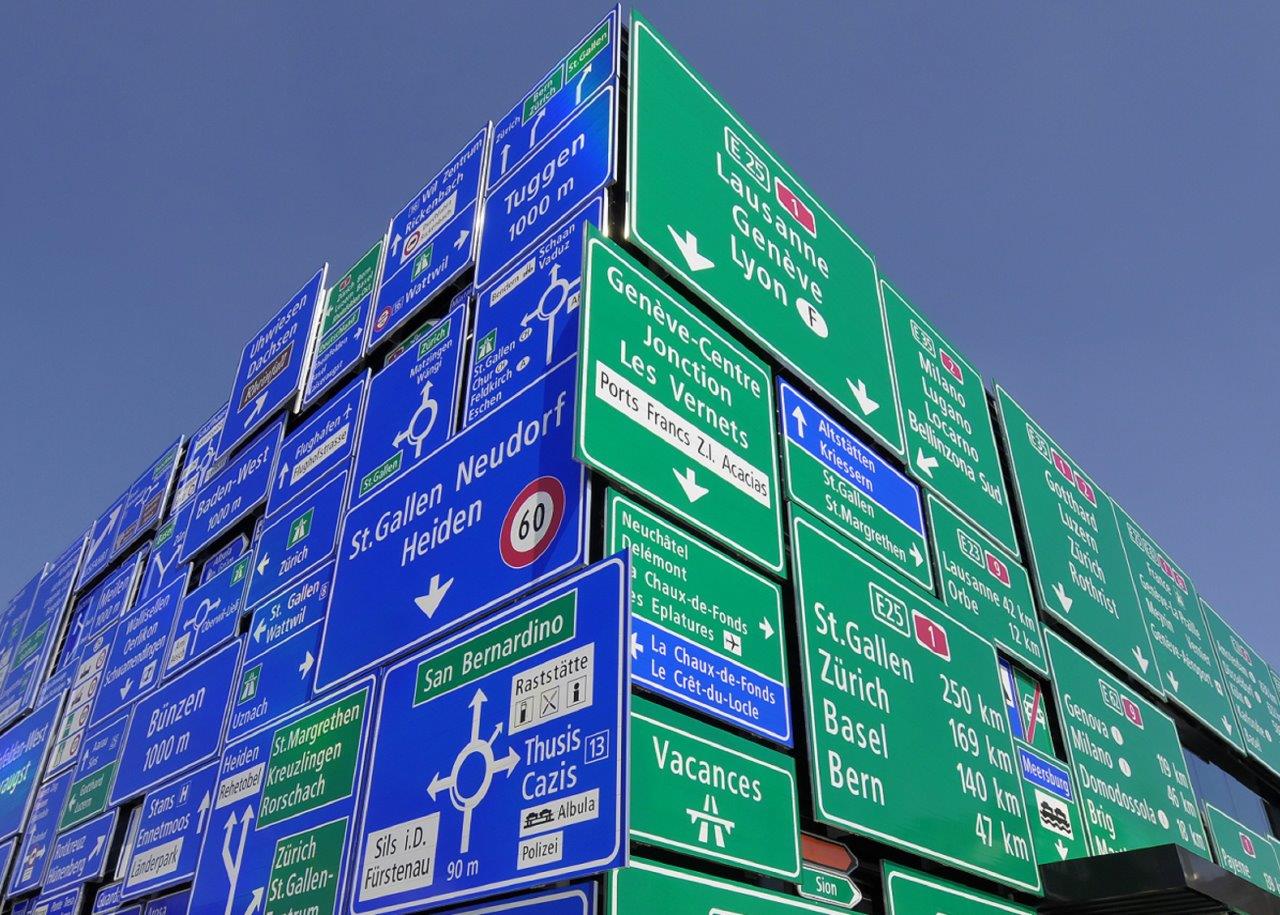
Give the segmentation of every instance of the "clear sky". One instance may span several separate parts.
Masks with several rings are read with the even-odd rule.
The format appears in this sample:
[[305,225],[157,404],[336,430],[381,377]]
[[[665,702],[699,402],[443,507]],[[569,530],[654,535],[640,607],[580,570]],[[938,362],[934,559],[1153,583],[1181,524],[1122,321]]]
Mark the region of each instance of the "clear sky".
[[[650,0],[641,9],[870,249],[884,272],[990,379],[1000,380],[1193,577],[1200,590],[1270,659],[1280,663],[1280,610],[1276,582],[1280,410],[1273,388],[1280,329],[1280,5],[1190,3],[714,3]],[[74,537],[179,433],[189,433],[226,397],[244,340],[326,260],[340,273],[382,233],[388,219],[487,119],[501,116],[606,10],[599,2],[3,4],[0,67],[0,315],[0,430],[0,601]]]

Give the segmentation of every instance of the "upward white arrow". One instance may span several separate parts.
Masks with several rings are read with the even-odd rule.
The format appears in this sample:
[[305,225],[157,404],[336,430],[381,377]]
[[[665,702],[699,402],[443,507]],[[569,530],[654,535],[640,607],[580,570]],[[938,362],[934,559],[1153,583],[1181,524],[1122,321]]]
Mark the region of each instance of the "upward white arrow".
[[805,436],[806,418],[801,406],[797,405],[793,410],[791,415],[795,419],[798,431],[798,435],[802,438]]
[[860,409],[864,415],[869,415],[879,408],[879,403],[869,396],[864,379],[859,379],[856,383],[851,379],[846,377],[846,381]]
[[278,478],[278,487],[281,488],[285,485],[285,482],[289,468],[289,464],[287,462],[282,465]]
[[246,425],[252,423],[265,407],[266,399],[269,393],[265,391],[253,401],[253,406],[245,420]]
[[938,465],[938,459],[933,456],[925,456],[921,448],[917,448],[916,465],[922,473],[931,478],[933,477],[933,471]]
[[202,833],[205,823],[207,813],[211,805],[210,793],[206,791],[203,796],[200,804],[198,810],[199,815],[197,829],[197,834]]
[[415,597],[414,601],[417,606],[428,618],[432,618],[442,600],[454,581],[454,577],[442,582],[439,574],[434,574],[430,580],[429,587],[426,594]]
[[690,271],[697,272],[711,268],[715,266],[714,262],[698,251],[698,239],[687,229],[682,237],[673,226],[668,225],[668,229],[680,252],[684,258]]
[[91,858],[95,857],[101,850],[105,840],[105,836],[97,836],[97,838],[89,856]]
[[696,479],[695,472],[692,468],[688,468],[682,473],[673,468],[673,472],[686,496],[691,503],[696,502],[710,491],[698,483]]

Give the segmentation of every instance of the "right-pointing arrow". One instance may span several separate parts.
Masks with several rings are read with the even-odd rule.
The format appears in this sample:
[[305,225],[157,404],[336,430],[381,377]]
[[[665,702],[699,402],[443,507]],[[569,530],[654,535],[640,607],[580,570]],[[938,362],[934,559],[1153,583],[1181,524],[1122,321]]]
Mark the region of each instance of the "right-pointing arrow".
[[711,268],[715,266],[714,262],[698,251],[698,239],[687,229],[682,237],[675,228],[669,225],[668,228],[690,271],[697,272]]
[[673,472],[683,491],[691,503],[696,502],[710,491],[705,487],[701,486],[696,480],[695,472],[692,468],[688,468],[682,473],[673,469]]
[[775,631],[772,625],[768,619],[762,619],[759,624],[759,626],[766,640],[772,638]]
[[433,616],[445,595],[455,580],[451,577],[442,583],[439,573],[434,574],[431,578],[427,593],[414,598],[415,604],[429,619]]

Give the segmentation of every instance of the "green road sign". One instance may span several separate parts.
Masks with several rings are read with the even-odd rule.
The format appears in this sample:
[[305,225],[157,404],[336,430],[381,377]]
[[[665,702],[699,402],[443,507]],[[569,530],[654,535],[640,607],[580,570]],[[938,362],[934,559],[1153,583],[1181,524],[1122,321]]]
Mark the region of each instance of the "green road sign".
[[1040,885],[992,645],[947,615],[935,602],[886,573],[819,522],[796,511],[792,531],[811,768],[816,819],[1022,889],[1038,892]]
[[862,893],[847,875],[812,865],[802,864],[799,885],[797,889],[800,896],[847,909],[852,909],[862,901]]
[[783,431],[784,477],[788,497],[927,590],[933,591],[933,576],[920,491],[916,483],[888,463],[853,433],[845,429],[830,413],[785,380],[778,379],[779,420]]
[[1080,808],[1095,855],[1175,842],[1201,855],[1208,855],[1208,844],[1202,828],[1193,789],[1173,719],[1052,631],[1045,634],[1058,698],[1057,707],[1075,776]]
[[1243,753],[1246,749],[1236,729],[1231,706],[1196,592],[1190,579],[1118,504],[1114,506],[1116,520],[1128,558],[1133,581],[1143,610],[1155,658],[1162,675],[1167,697]]
[[875,264],[860,245],[650,26],[633,12],[630,40],[629,158],[626,236],[741,330],[898,455],[904,452]]
[[943,600],[952,613],[1022,663],[1044,675],[1048,674],[1040,625],[1036,614],[1030,579],[1025,569],[976,528],[967,523],[947,505],[929,494],[926,499]]
[[889,283],[881,281],[907,449],[906,462],[911,474],[949,503],[1016,558],[1019,552],[1008,495],[1005,489],[997,444],[982,377]]
[[800,847],[795,768],[792,758],[638,697],[633,697],[631,723],[631,836],[635,840],[793,881],[800,875]]
[[64,830],[83,822],[106,811],[108,806],[110,793],[113,786],[118,764],[115,760],[76,780],[70,786],[57,829]]
[[784,569],[770,375],[764,363],[741,348],[686,302],[672,294],[657,278],[597,233],[590,232],[587,241],[576,437],[577,456],[591,467],[647,495],[701,531],[776,573]]
[[607,915],[652,915],[657,911],[670,915],[799,915],[831,915],[838,910],[796,897],[720,879],[708,875],[633,857],[628,866],[610,872],[606,879],[605,891]]
[[1274,895],[1280,895],[1280,863],[1271,839],[1258,833],[1211,805],[1204,804],[1205,820],[1214,849],[1214,857],[1223,868]]
[[886,915],[1000,915],[1035,915],[1033,910],[944,880],[885,861],[882,865]]
[[1280,699],[1269,667],[1262,659],[1213,608],[1201,599],[1201,605],[1224,677],[1225,683],[1238,726],[1238,736],[1249,755],[1275,774],[1280,775]]
[[340,869],[344,844],[351,827],[346,817],[278,839],[275,845],[267,884],[266,909],[267,913],[316,913],[336,911]]
[[1041,865],[1088,856],[1087,839],[1076,802],[1077,798],[1069,768],[1049,752],[1043,752],[1025,742],[1014,738],[1014,745],[1023,782],[1025,799],[1032,812],[1029,816],[1036,860]]
[[372,292],[376,282],[378,266],[381,260],[382,242],[378,241],[366,254],[332,285],[327,295],[320,325],[320,346],[322,350],[337,338],[352,328],[358,315],[354,310],[361,300]]
[[1131,578],[1110,500],[1004,390],[997,385],[997,399],[1021,516],[1029,548],[1031,569],[1042,608],[1162,696],[1161,679]]
[[[271,753],[267,764],[258,820],[258,828],[282,821],[349,796],[353,791],[362,732],[364,728],[368,691],[362,690],[318,709],[313,713],[277,730],[273,736]],[[317,774],[314,764],[319,759],[330,760],[329,765]]]
[[632,625],[634,637],[632,671],[636,683],[735,725],[791,746],[792,734],[782,615],[782,591],[773,581],[712,548],[619,493],[608,490],[606,513],[606,555],[625,549],[630,552]]

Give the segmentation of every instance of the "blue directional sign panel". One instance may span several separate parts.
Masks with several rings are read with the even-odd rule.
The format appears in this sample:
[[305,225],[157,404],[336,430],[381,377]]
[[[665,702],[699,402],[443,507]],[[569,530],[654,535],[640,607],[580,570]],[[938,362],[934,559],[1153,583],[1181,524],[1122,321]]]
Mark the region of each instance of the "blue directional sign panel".
[[458,435],[436,453],[348,512],[319,663],[318,690],[368,669],[486,611],[500,601],[582,561],[585,551],[585,469],[571,457],[576,374],[571,363]]
[[112,504],[94,523],[90,529],[83,562],[78,577],[78,587],[82,587],[93,580],[108,564],[114,555],[114,534],[117,523],[129,493],[125,491]]
[[360,501],[384,486],[442,445],[453,429],[455,407],[462,366],[462,348],[466,330],[466,306],[461,304],[451,309],[445,317],[417,335],[415,342],[372,378],[361,431],[353,484],[352,502]]
[[596,872],[623,864],[626,856],[626,756],[629,697],[627,562],[615,556],[389,669],[384,678],[365,812],[354,840],[358,853],[351,909],[358,915],[425,908]]
[[619,29],[620,11],[616,6],[602,21],[577,43],[569,53],[557,63],[509,113],[495,124],[490,184],[495,183],[524,161],[539,144],[605,85],[616,85],[619,70],[620,52]]
[[[90,911],[90,915],[110,915],[121,908],[120,904],[122,899],[123,881],[104,885],[98,890]],[[140,915],[141,910],[139,906],[137,910],[133,915]],[[119,913],[123,915],[131,910],[125,909]]]
[[480,247],[476,263],[475,286],[482,289],[531,250],[541,237],[596,193],[611,185],[616,177],[616,89],[610,85],[552,133],[524,163],[516,167],[490,189],[483,206]]
[[105,811],[118,768],[120,756],[129,724],[129,713],[125,712],[96,727],[85,739],[66,802],[63,806],[58,825],[58,830],[65,830],[81,823]]
[[229,401],[228,412],[218,446],[219,454],[230,455],[264,422],[281,409],[295,410],[299,403],[304,372],[309,362],[319,304],[323,296],[327,271],[327,263],[274,315],[244,347]]
[[265,501],[272,484],[274,463],[283,435],[284,421],[280,420],[267,428],[201,487],[193,502],[193,510],[180,557],[183,562],[209,545],[232,526]]
[[118,555],[155,527],[160,521],[167,509],[185,442],[185,438],[179,437],[131,486],[127,492],[112,537],[112,557]]
[[41,883],[53,844],[60,814],[72,780],[72,773],[68,772],[43,783],[37,792],[25,827],[22,832],[22,852],[10,877],[6,895],[15,896],[38,888]]
[[160,681],[169,637],[183,599],[185,581],[179,579],[150,600],[139,605],[117,624],[90,722],[96,724],[123,707]]
[[578,883],[561,888],[519,895],[496,902],[449,910],[449,915],[594,915],[596,908],[595,904],[596,888],[592,883]]
[[194,432],[188,442],[186,454],[175,487],[170,509],[171,513],[191,500],[197,492],[205,474],[216,462],[218,455],[218,447],[229,408],[229,402],[224,404]]
[[181,771],[213,758],[220,747],[222,730],[240,650],[240,642],[233,642],[137,701],[124,743],[119,769],[111,794],[111,804],[117,804],[168,780]]
[[489,148],[490,125],[486,124],[442,171],[438,174],[391,220],[377,299],[365,351],[376,347],[391,332],[415,314],[438,292],[454,281],[473,261],[476,242],[476,203],[485,181]]
[[235,537],[209,556],[201,565],[199,583],[204,584],[221,573],[243,556],[248,547],[248,538],[242,534]]
[[143,801],[139,820],[128,855],[128,869],[125,876],[122,898],[130,898],[176,886],[193,878],[201,841],[209,821],[218,766],[216,761],[148,793]]
[[48,702],[0,736],[0,841],[16,834],[22,829],[52,737],[61,706],[61,697]]
[[313,404],[353,367],[362,356],[375,291],[378,284],[384,242],[380,240],[345,274],[336,281],[326,294],[325,303],[318,325],[315,352],[303,396],[304,408]]
[[75,885],[70,888],[54,892],[45,892],[34,899],[30,906],[27,915],[76,915],[80,908],[81,899],[84,889],[82,885]]
[[271,492],[267,504],[267,515],[275,515],[336,470],[348,467],[355,449],[368,375],[366,371],[329,401],[304,424],[290,433],[283,443],[275,469]]
[[150,552],[146,560],[136,599],[137,603],[144,601],[158,593],[180,576],[185,578],[188,572],[179,558],[184,548],[188,526],[195,511],[196,503],[193,498],[171,515],[158,530],[152,542]]
[[82,622],[81,637],[94,635],[120,620],[133,604],[132,600],[146,555],[145,550],[141,550],[79,599],[78,605]]
[[203,843],[192,893],[192,915],[216,915],[266,912],[332,915],[341,910],[347,893],[354,818],[364,786],[375,686],[371,677],[304,708],[276,727],[229,745],[224,749],[207,838]]
[[244,598],[252,557],[246,554],[233,564],[184,597],[176,619],[165,663],[165,675],[169,676],[226,642],[235,637],[244,607]]
[[118,812],[114,809],[75,828],[57,835],[43,878],[43,892],[48,893],[102,877]]
[[[149,900],[145,904],[142,915],[189,915],[191,899],[191,890],[185,889],[164,896]],[[123,911],[120,915],[126,915]]]
[[308,572],[333,555],[346,501],[348,473],[345,469],[283,511],[269,519],[258,541],[253,557],[253,569],[246,600],[251,607],[298,577]]
[[598,194],[556,226],[531,252],[480,292],[472,347],[471,372],[462,424],[466,426],[544,377],[552,368],[577,352],[583,254],[583,225],[586,221],[606,231],[606,198]]

